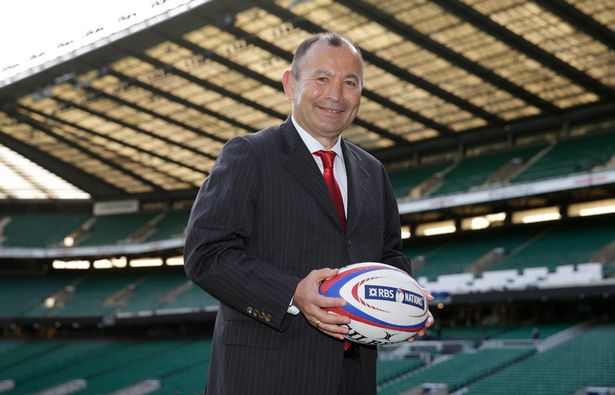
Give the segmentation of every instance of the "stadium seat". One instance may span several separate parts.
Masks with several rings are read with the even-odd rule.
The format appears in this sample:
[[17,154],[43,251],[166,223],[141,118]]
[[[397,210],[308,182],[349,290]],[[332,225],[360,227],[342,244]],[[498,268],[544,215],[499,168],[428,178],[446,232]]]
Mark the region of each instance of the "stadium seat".
[[593,167],[607,163],[608,161],[615,152],[615,133],[608,131],[603,133],[598,133],[562,140],[553,146],[552,150],[532,164],[512,180],[515,183],[526,182],[571,174],[586,171],[590,171]]
[[587,386],[600,386],[611,387],[615,386],[615,342],[612,341],[615,325],[611,323],[598,325],[572,338],[567,342],[541,353],[537,353],[524,360],[512,365],[469,386],[467,394],[483,394],[510,395],[524,394],[545,395],[573,394]]

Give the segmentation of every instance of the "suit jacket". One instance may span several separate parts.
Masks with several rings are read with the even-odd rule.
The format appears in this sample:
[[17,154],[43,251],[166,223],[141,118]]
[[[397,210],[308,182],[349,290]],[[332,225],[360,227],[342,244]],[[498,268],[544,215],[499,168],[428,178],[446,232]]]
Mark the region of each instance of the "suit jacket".
[[[335,268],[358,262],[385,262],[410,272],[410,262],[401,252],[400,225],[396,201],[383,165],[369,154],[349,142],[341,141],[348,179],[347,231],[342,229],[323,177],[310,153],[289,118],[284,124],[249,135],[234,138],[225,145],[210,175],[199,191],[190,216],[185,247],[185,269],[190,279],[221,302],[215,325],[208,383],[208,394],[337,394],[343,357],[342,342],[318,331],[300,314],[296,316],[286,313],[298,282],[312,270],[327,267]],[[362,387],[367,395],[376,393],[375,367],[376,347],[361,346]]]

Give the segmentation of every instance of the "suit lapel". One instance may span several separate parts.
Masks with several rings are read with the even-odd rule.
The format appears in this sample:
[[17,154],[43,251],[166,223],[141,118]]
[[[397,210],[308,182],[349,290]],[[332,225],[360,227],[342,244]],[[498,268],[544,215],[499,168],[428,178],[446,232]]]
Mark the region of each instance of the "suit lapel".
[[281,132],[280,147],[283,152],[287,155],[284,166],[313,199],[318,203],[335,225],[337,230],[341,233],[343,233],[334,205],[324,181],[323,177],[310,153],[292,124],[289,118],[280,128]]
[[348,198],[347,221],[347,235],[351,235],[353,231],[360,222],[361,212],[363,208],[364,202],[368,194],[367,185],[368,174],[361,162],[359,158],[352,149],[343,139],[342,144],[347,174],[348,184]]

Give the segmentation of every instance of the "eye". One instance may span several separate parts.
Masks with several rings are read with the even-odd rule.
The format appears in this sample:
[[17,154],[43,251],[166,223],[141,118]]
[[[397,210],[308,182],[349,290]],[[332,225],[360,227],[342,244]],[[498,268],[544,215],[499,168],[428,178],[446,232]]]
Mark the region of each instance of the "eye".
[[358,85],[357,81],[353,80],[346,80],[345,83],[346,86],[353,87],[358,87]]
[[328,81],[328,77],[324,76],[321,76],[316,78],[316,80],[319,82],[326,82]]

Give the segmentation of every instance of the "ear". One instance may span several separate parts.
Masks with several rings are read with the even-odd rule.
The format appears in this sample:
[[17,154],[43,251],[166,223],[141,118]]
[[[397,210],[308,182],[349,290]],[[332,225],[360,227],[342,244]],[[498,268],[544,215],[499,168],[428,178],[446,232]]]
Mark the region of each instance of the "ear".
[[283,75],[282,79],[284,90],[284,92],[287,97],[291,102],[294,101],[295,93],[295,80],[290,70],[286,70]]

